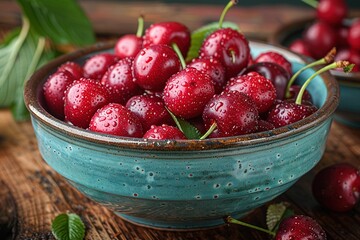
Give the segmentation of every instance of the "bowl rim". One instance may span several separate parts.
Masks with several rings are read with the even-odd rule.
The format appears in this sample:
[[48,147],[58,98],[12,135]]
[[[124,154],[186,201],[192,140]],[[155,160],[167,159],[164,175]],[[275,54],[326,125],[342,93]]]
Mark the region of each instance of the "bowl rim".
[[[269,37],[269,43],[273,44],[277,46],[288,47],[282,44],[283,42],[291,33],[296,32],[315,21],[317,19],[314,17],[305,17],[307,18],[303,18],[291,21],[284,24],[277,28]],[[341,71],[331,70],[331,74],[334,75],[339,82],[352,85],[356,85],[360,87],[360,72],[356,72],[346,73]],[[345,21],[349,22],[351,18],[346,18]],[[289,48],[289,51],[294,52],[290,50]],[[306,56],[303,57],[307,58]]]
[[[35,119],[56,132],[60,132],[81,141],[89,141],[96,144],[136,150],[171,151],[190,151],[224,149],[233,148],[243,146],[252,146],[260,144],[266,144],[298,134],[321,124],[327,120],[333,114],[337,107],[339,102],[339,87],[332,75],[326,72],[320,75],[324,82],[327,89],[327,96],[324,105],[313,114],[306,118],[292,124],[272,130],[261,132],[237,136],[220,138],[215,138],[200,140],[195,139],[181,140],[153,140],[138,138],[122,137],[106,134],[94,132],[74,126],[56,118],[46,111],[39,102],[38,100],[42,90],[42,84],[47,76],[51,74],[55,69],[63,63],[77,59],[96,52],[105,51],[113,48],[115,41],[107,41],[105,42],[99,42],[91,46],[86,47],[64,55],[50,61],[35,72],[25,84],[24,91],[24,98],[25,104],[31,115],[32,121]],[[307,62],[306,58],[296,53],[291,53],[297,56],[305,62]],[[285,51],[290,51],[282,46],[272,45]],[[266,45],[272,44],[259,41],[249,41]]]

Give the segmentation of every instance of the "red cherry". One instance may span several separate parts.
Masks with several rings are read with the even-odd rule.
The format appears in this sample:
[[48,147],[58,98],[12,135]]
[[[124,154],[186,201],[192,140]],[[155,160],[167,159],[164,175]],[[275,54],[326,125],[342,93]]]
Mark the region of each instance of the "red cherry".
[[292,65],[282,54],[272,51],[267,51],[269,52],[264,52],[257,56],[255,60],[254,61],[255,63],[262,62],[272,62],[277,64],[283,67],[285,70],[289,72],[289,74],[292,74]]
[[267,118],[267,121],[273,124],[276,128],[288,125],[292,123],[294,123],[303,119],[315,112],[317,109],[315,106],[306,104],[296,104],[295,102],[289,101],[282,101],[278,103],[269,111]]
[[168,111],[166,110],[164,102],[161,97],[154,94],[146,94],[134,96],[127,101],[126,106],[133,113],[138,116],[141,121],[143,126],[143,130],[146,131],[153,125],[169,124],[169,125],[174,123]]
[[317,18],[322,21],[326,22],[328,24],[335,26],[340,26],[347,15],[348,13],[348,8],[345,0],[320,0],[317,5],[316,10]]
[[276,98],[276,90],[274,86],[271,81],[260,74],[256,72],[251,72],[244,75],[238,76],[231,79],[229,81],[225,88],[224,92],[235,91],[241,92],[247,95],[252,98],[255,103],[259,113],[263,113],[268,111],[274,103]]
[[[289,89],[289,98],[288,96],[287,100],[291,100],[295,101],[300,91],[301,87],[300,85],[291,85]],[[313,102],[311,94],[305,89],[302,97],[302,101],[307,101],[311,103]]]
[[113,101],[121,104],[125,104],[128,99],[135,95],[141,94],[144,91],[134,82],[133,65],[133,58],[125,58],[120,60],[115,64],[109,67],[105,74],[103,76],[101,80],[102,84],[109,88],[112,93],[113,97]]
[[64,107],[65,121],[82,128],[88,128],[91,118],[97,110],[99,108],[111,102],[112,98],[110,93],[106,87],[99,82],[92,79],[81,78],[81,79],[73,81],[68,87],[66,91],[65,90]]
[[47,78],[47,79],[43,87],[45,101],[49,111],[53,116],[62,120],[64,119],[64,99],[65,91],[69,84],[71,84],[74,80],[74,76],[69,72],[65,70],[59,70]]
[[150,129],[144,134],[143,138],[148,139],[155,139],[159,140],[172,139],[179,139],[177,140],[183,139],[187,139],[185,135],[177,128],[176,127],[163,124],[164,125],[158,126],[152,125]]
[[201,115],[205,106],[212,96],[214,95],[215,91],[213,83],[209,75],[194,68],[189,67],[175,74],[168,80],[164,89],[163,96],[165,104],[170,111],[177,116],[187,119],[196,117]]
[[259,73],[272,82],[275,87],[276,91],[276,98],[281,100],[284,99],[286,91],[287,86],[290,79],[290,74],[284,68],[277,64],[272,62],[260,62],[252,65],[245,69],[246,70],[241,73],[241,75],[246,74],[250,72],[255,72]]
[[137,33],[135,34],[128,34],[124,35],[118,39],[115,45],[114,50],[114,54],[120,58],[120,59],[128,57],[132,57],[134,58],[143,47],[143,39],[142,34],[144,26],[143,19],[141,15],[138,20],[138,26]]
[[325,231],[323,229],[315,220],[308,216],[300,215],[294,215],[289,217],[282,220],[280,224],[274,240],[313,240],[325,240],[327,239]]
[[307,45],[310,51],[313,58],[318,59],[322,58],[323,57],[335,46],[336,46],[336,41],[337,39],[336,34],[333,28],[329,25],[324,22],[318,21],[316,22],[315,22],[305,30],[303,34],[303,38]]
[[350,164],[346,163],[337,163],[324,168],[318,172],[315,176],[313,180],[312,187],[312,191],[314,196],[319,203],[323,206],[333,211],[340,212],[344,212],[348,211],[352,209],[357,205],[360,200],[360,174],[358,169]]
[[259,118],[258,112],[255,104],[251,98],[244,94],[236,91],[232,91],[230,92],[222,93],[213,97],[206,105],[202,116],[207,130],[215,122],[218,128],[209,137],[223,137],[241,135],[256,132]]
[[152,45],[159,44],[164,44],[170,46],[175,42],[181,51],[181,52],[185,59],[190,46],[191,37],[190,30],[186,26],[181,23],[177,22],[161,22],[157,23],[151,25],[150,27],[146,29],[144,37],[144,47],[148,47]]
[[226,74],[228,79],[235,76],[245,68],[249,65],[248,64],[250,53],[250,49],[248,41],[243,34],[236,30],[229,28],[225,28],[223,29],[219,29],[210,34],[203,42],[199,52],[201,57],[212,57],[217,59],[221,62],[225,69]]
[[215,93],[219,93],[223,91],[225,85],[227,80],[225,74],[225,70],[221,63],[216,59],[212,58],[195,58],[186,66],[195,68],[200,71],[203,71],[210,76],[213,82],[215,89]]
[[290,50],[295,52],[299,54],[305,55],[306,56],[311,57],[311,54],[307,46],[307,45],[303,39],[298,39],[294,41],[289,45],[289,48]]
[[108,53],[100,53],[91,57],[87,60],[86,61],[83,67],[84,75],[84,77],[89,78],[95,79],[96,80],[100,80],[103,76],[109,67],[114,64],[118,61],[118,59],[115,55]]
[[61,65],[58,69],[58,71],[62,71],[65,70],[71,73],[74,77],[74,79],[78,79],[82,77],[83,77],[83,68],[77,63],[70,61],[67,62]]
[[348,42],[351,48],[355,49],[358,51],[360,51],[360,19],[356,20],[355,20],[351,25],[349,29],[348,40]]
[[96,112],[92,117],[89,126],[89,130],[97,132],[119,136],[130,137],[135,137],[140,138],[143,134],[142,126],[139,118],[129,110],[120,104],[114,103],[109,103],[96,111]]
[[134,60],[134,71],[135,81],[138,85],[144,89],[154,91],[162,91],[164,87],[167,80],[174,74],[181,70],[181,64],[179,59],[177,55],[174,50],[170,47],[166,45],[152,45],[142,49],[137,55]]
[[345,48],[349,46],[348,42],[349,28],[348,26],[341,25],[337,30],[336,28],[336,34],[337,38],[336,42],[337,44],[337,48]]

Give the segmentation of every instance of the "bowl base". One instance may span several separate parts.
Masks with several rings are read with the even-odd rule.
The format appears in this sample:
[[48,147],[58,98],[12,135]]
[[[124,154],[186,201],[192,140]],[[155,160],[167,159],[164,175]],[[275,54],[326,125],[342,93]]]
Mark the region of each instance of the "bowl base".
[[[133,224],[144,227],[158,230],[171,231],[190,231],[205,230],[209,229],[216,228],[226,225],[224,218],[212,219],[206,219],[198,221],[176,221],[156,220],[150,219],[152,220],[137,217],[131,216],[117,212],[114,212],[124,220]],[[238,219],[248,214],[247,212],[246,214],[232,215],[232,217]]]

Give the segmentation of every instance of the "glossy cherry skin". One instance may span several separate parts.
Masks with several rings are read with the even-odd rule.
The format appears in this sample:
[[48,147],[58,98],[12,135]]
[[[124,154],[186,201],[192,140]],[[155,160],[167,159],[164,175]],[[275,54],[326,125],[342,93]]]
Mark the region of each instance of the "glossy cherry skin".
[[139,138],[143,136],[143,132],[141,123],[137,116],[121,104],[113,103],[109,103],[96,111],[96,112],[91,119],[89,126],[89,130],[97,132],[119,136],[130,137],[134,137]]
[[347,4],[345,0],[320,0],[318,3],[316,10],[317,18],[322,21],[326,22],[328,24],[335,26],[340,26],[347,15],[348,13],[348,9]]
[[74,76],[69,72],[65,70],[59,70],[48,77],[43,87],[44,92],[44,96],[47,108],[52,115],[61,120],[63,120],[65,116],[64,115],[64,101],[65,91],[70,84],[75,80]]
[[[289,95],[290,95],[287,99],[287,100],[291,100],[295,101],[299,93],[302,86],[298,85],[291,85],[289,89]],[[302,101],[307,101],[312,103],[312,97],[310,93],[305,88],[305,90],[302,97]]]
[[159,126],[152,125],[150,129],[144,134],[143,138],[148,139],[154,139],[161,140],[172,139],[181,140],[187,139],[185,135],[177,128],[173,126],[165,125],[167,124],[161,124],[163,125]]
[[351,47],[352,48],[358,50],[356,51],[360,51],[360,19],[356,20],[351,24],[351,25],[349,29],[348,40],[348,42]]
[[313,58],[318,59],[319,59],[326,56],[325,55],[337,44],[337,37],[334,28],[324,22],[318,21],[316,21],[303,32],[303,38]]
[[240,135],[256,132],[258,124],[259,117],[257,109],[255,104],[251,98],[244,94],[236,91],[229,92],[225,92],[214,96],[207,104],[205,108],[202,116],[205,124],[206,129],[209,129],[211,125],[215,122],[217,126],[216,131],[208,137],[210,138],[217,137],[224,137]]
[[148,47],[155,44],[164,44],[170,46],[174,43],[176,43],[180,50],[184,58],[186,58],[187,53],[190,47],[191,35],[190,31],[187,26],[183,24],[178,22],[171,21],[169,22],[161,22],[152,24],[150,27],[146,29],[144,36],[144,47]]
[[214,84],[213,86],[212,80],[208,74],[191,67],[189,67],[173,75],[167,82],[163,92],[163,98],[166,106],[171,112],[177,116],[187,119],[197,117],[201,115],[205,106],[207,103],[215,93]]
[[116,43],[114,47],[114,54],[121,59],[128,57],[132,57],[134,58],[140,51],[143,47],[143,38],[139,37],[134,34],[128,34],[119,38]]
[[267,51],[269,52],[264,52],[257,56],[254,60],[255,63],[262,62],[272,62],[277,64],[281,66],[287,71],[290,73],[288,74],[292,74],[292,65],[284,56],[277,52],[273,51]]
[[360,200],[360,174],[358,168],[350,164],[346,163],[337,163],[324,168],[319,171],[315,176],[312,183],[312,191],[315,198],[321,205],[333,211],[340,212],[346,212],[352,209],[357,205]]
[[108,53],[100,53],[93,56],[86,60],[85,64],[83,66],[84,77],[93,79],[98,80],[100,80],[103,76],[109,67],[114,64],[118,61],[118,59],[115,55]]
[[312,218],[308,216],[302,215],[293,215],[288,217],[281,221],[277,232],[274,240],[326,240],[327,238],[326,233],[322,227]]
[[210,76],[213,82],[215,89],[215,93],[220,93],[223,91],[224,87],[226,84],[227,80],[224,67],[223,66],[220,62],[220,61],[211,57],[209,58],[195,58],[186,66],[195,68],[200,71],[203,71]]
[[235,91],[241,92],[249,96],[255,103],[259,113],[263,113],[268,111],[274,103],[276,98],[276,90],[274,86],[271,81],[260,74],[256,72],[251,72],[247,74],[235,77],[230,79],[226,86],[224,92]]
[[228,79],[235,76],[240,72],[246,67],[248,66],[248,62],[250,57],[250,49],[248,41],[244,35],[233,29],[229,28],[225,28],[216,30],[212,33],[204,40],[199,52],[201,57],[212,57],[217,58],[221,62],[225,69],[226,74]]
[[276,128],[288,125],[294,123],[303,119],[309,116],[315,112],[316,112],[317,108],[313,105],[305,104],[296,104],[295,102],[291,101],[281,101],[275,105],[268,113],[267,117],[267,121],[273,124]]
[[166,110],[164,101],[160,96],[153,94],[144,94],[142,95],[137,95],[132,97],[127,101],[126,106],[133,113],[138,116],[141,121],[143,126],[143,130],[146,131],[153,125],[159,125],[163,124],[172,125],[175,123],[167,110]]
[[245,69],[246,70],[240,74],[243,75],[252,72],[257,72],[259,73],[272,82],[275,87],[276,91],[276,98],[282,100],[284,99],[287,86],[290,79],[290,74],[284,68],[279,65],[275,63],[267,62],[259,62],[261,63],[256,63],[252,65]]
[[58,71],[62,71],[65,70],[71,73],[74,77],[74,79],[79,79],[84,76],[83,71],[82,65],[81,67],[78,63],[77,63],[70,61],[67,62],[61,65],[58,69]]
[[152,91],[162,91],[164,87],[167,80],[174,74],[181,70],[181,64],[179,59],[177,55],[174,50],[170,47],[166,45],[160,45],[158,44],[143,48],[137,55],[134,60],[134,71],[135,81],[138,85],[144,89]]
[[128,57],[118,61],[117,63],[109,67],[108,69],[101,79],[101,83],[107,87],[112,92],[113,98],[115,103],[125,104],[128,99],[135,95],[141,94],[144,91],[134,82],[133,65],[133,58]]

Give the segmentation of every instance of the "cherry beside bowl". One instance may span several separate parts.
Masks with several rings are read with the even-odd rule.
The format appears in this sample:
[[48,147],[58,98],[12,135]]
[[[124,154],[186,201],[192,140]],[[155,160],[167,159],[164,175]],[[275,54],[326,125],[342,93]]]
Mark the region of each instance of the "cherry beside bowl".
[[[138,138],[117,137],[93,132],[75,127],[57,119],[48,112],[44,104],[42,85],[48,76],[54,72],[56,68],[67,61],[82,63],[93,54],[106,51],[111,53],[114,43],[100,43],[94,46],[63,56],[49,63],[37,71],[26,84],[24,94],[26,105],[30,113],[40,152],[47,164],[66,179],[77,189],[91,199],[107,207],[126,220],[142,226],[164,229],[195,229],[212,227],[224,224],[223,217],[230,215],[239,218],[268,202],[286,191],[301,177],[313,168],[322,158],[326,145],[326,141],[333,118],[333,114],[338,104],[339,96],[338,84],[330,74],[326,73],[315,78],[308,87],[319,110],[310,116],[296,123],[270,131],[234,137],[199,140],[146,140]],[[293,64],[293,71],[297,70],[305,64],[304,58],[283,48],[259,42],[249,42],[253,56],[265,51],[273,50],[283,53]],[[304,82],[315,70],[310,69],[300,76],[299,81]]]

